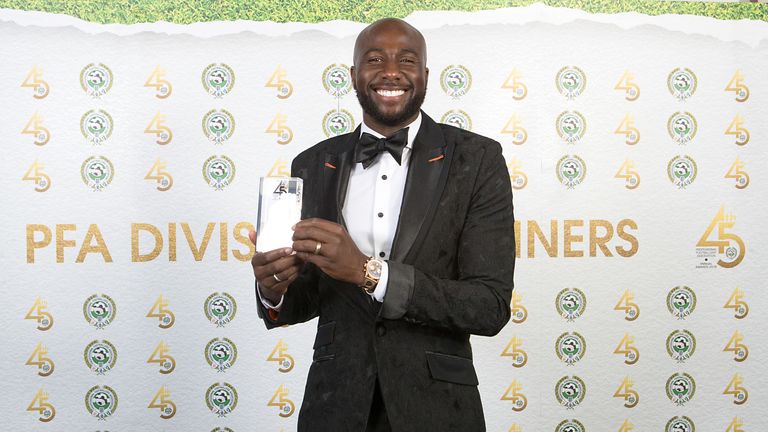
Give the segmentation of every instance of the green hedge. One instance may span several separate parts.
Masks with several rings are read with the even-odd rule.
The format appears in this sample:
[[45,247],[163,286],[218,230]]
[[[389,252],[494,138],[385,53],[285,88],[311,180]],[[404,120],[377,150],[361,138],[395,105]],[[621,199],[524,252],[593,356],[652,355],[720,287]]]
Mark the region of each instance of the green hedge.
[[[413,1],[375,0],[344,1],[339,0],[0,0],[0,8],[43,11],[71,15],[84,20],[101,23],[121,23],[126,24],[161,21],[168,21],[181,24],[210,21],[242,20],[288,22],[317,22],[338,19],[369,22],[385,16],[404,17],[416,10],[459,10],[470,11],[529,5],[536,1],[530,0],[480,0],[476,1],[458,0],[417,0]],[[576,8],[591,12],[610,13],[634,11],[650,15],[671,14],[685,14],[709,16],[721,19],[751,19],[768,21],[768,5],[755,3],[677,2],[634,0],[538,0],[547,5]]]

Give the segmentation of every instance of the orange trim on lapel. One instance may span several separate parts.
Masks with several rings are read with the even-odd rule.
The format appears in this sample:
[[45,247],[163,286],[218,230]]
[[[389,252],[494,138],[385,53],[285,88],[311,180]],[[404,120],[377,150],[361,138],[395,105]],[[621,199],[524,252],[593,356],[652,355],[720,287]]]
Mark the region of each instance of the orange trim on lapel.
[[434,162],[440,160],[444,158],[446,156],[443,154],[441,155],[436,157],[428,160],[428,163]]
[[324,166],[332,169],[336,169],[336,166],[333,165],[327,162],[325,162]]

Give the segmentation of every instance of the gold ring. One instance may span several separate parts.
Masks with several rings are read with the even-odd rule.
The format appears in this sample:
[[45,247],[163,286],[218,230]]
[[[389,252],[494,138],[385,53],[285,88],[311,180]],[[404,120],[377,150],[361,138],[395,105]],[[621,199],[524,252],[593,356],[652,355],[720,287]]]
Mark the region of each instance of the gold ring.
[[314,253],[315,255],[319,255],[321,248],[322,245],[321,242],[317,242],[316,247]]
[[273,274],[273,278],[278,282],[282,282],[282,280],[278,278],[279,277],[275,274]]

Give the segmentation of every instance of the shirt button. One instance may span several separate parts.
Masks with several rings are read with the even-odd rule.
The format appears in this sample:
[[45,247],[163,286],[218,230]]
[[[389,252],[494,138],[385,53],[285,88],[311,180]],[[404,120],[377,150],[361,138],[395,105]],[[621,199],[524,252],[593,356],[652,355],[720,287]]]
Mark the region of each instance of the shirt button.
[[379,212],[378,215],[379,218],[381,218],[385,215],[381,212]]
[[384,336],[386,333],[386,328],[382,325],[377,325],[376,328],[376,332],[378,336]]
[[382,180],[387,180],[387,175],[383,175],[381,176]]
[[386,254],[385,252],[381,252],[380,251],[379,256],[383,258],[384,256],[385,258]]

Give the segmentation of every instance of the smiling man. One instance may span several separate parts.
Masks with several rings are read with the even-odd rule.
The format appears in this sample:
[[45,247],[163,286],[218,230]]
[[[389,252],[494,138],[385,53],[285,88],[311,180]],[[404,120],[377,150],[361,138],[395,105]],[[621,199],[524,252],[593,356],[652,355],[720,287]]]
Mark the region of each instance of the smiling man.
[[401,19],[383,19],[365,28],[356,39],[351,77],[363,112],[363,122],[354,132],[323,141],[294,158],[291,175],[304,179],[303,220],[295,225],[293,247],[256,253],[252,259],[261,316],[269,329],[319,318],[313,356],[299,419],[299,431],[484,431],[485,425],[469,339],[471,334],[493,336],[509,321],[515,254],[512,195],[509,177],[499,143],[479,135],[435,122],[420,110],[426,93],[428,75],[426,45],[422,34]]

